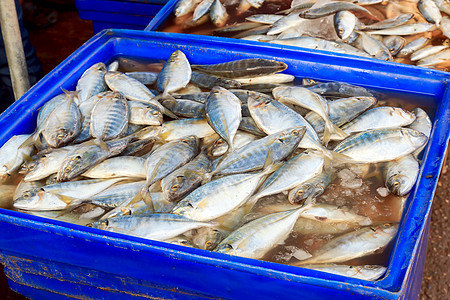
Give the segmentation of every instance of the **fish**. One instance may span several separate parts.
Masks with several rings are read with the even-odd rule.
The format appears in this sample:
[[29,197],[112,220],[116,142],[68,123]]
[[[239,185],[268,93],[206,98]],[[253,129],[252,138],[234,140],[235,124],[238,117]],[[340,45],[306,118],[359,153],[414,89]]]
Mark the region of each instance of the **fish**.
[[[233,140],[233,148],[236,149],[241,147],[257,139],[255,135],[241,131],[238,130]],[[224,139],[220,138],[214,142],[214,143],[211,148],[211,155],[214,157],[222,156],[223,155],[227,152],[228,148],[228,146]]]
[[198,0],[180,0],[182,1],[178,1],[174,9],[174,13],[176,17],[181,17],[188,14],[194,10],[196,6],[200,1]]
[[340,11],[334,15],[334,24],[336,31],[337,35],[344,41],[348,39],[355,28],[357,20],[356,16],[350,12],[345,10],[344,11]]
[[415,39],[408,43],[401,49],[397,55],[399,57],[406,57],[410,55],[416,51],[422,48],[429,43],[430,39],[425,37],[420,37],[416,39]]
[[310,205],[305,203],[305,206],[292,210],[270,214],[250,222],[235,230],[220,243],[214,251],[220,253],[250,258],[260,259],[270,250],[277,245],[284,242],[292,230],[298,218]]
[[236,88],[240,88],[242,84],[238,81],[233,79],[228,79],[219,77],[212,75],[205,74],[197,72],[192,72],[191,77],[191,81],[201,87],[211,89],[217,86],[229,89]]
[[119,156],[117,157],[113,157],[105,160],[84,172],[82,175],[89,178],[114,178],[123,177],[142,178],[146,179],[146,174],[144,166],[146,160],[143,158],[131,156]]
[[331,121],[329,117],[329,109],[327,100],[326,100],[318,94],[315,93],[306,88],[302,87],[278,87],[273,89],[272,93],[275,99],[285,104],[293,104],[307,109],[312,111],[321,116],[325,123],[325,127],[323,141],[326,146],[332,135],[338,136],[343,139],[348,135],[344,132]]
[[143,84],[146,85],[151,85],[155,84],[159,73],[151,72],[139,71],[141,72],[126,72],[123,74],[127,75],[127,76],[137,80]]
[[398,228],[398,224],[386,224],[372,227],[364,227],[358,230],[338,236],[330,241],[313,253],[312,257],[308,259],[300,261],[294,264],[299,266],[307,264],[341,263],[353,259],[369,255],[381,250],[385,248],[389,242],[393,239],[397,232]]
[[408,194],[412,189],[418,177],[420,167],[418,162],[416,158],[412,155],[408,155],[398,159],[388,162],[385,168],[384,176],[385,180],[385,184],[391,193],[398,196],[404,196]]
[[31,156],[31,152],[33,151],[33,146],[29,145],[24,147],[20,147],[32,136],[29,134],[25,134],[23,135],[15,135],[8,139],[5,144],[2,145],[0,149],[0,179],[4,180],[8,177],[14,175],[25,161],[26,158]]
[[221,27],[225,26],[228,20],[229,16],[225,8],[220,1],[221,0],[215,0],[212,5],[209,12],[210,14],[210,18],[213,24],[217,27]]
[[177,50],[171,54],[171,55],[164,65],[163,69],[161,71],[158,76],[156,84],[158,90],[163,92],[163,97],[170,93],[185,87],[189,82],[191,78],[191,73],[192,73],[190,64],[185,55],[181,50]]
[[360,44],[362,49],[371,55],[378,59],[390,61],[392,61],[392,56],[390,52],[386,46],[380,41],[367,34],[360,32],[359,34],[360,36],[359,41],[360,39]]
[[360,30],[380,30],[394,28],[402,25],[409,21],[414,15],[415,14],[409,13],[404,13],[406,14],[401,14],[393,18],[382,20],[382,21],[367,25],[363,24],[362,23],[359,27]]
[[174,113],[177,117],[194,118],[203,118],[205,114],[205,107],[204,103],[201,103],[196,101],[185,99],[161,99],[161,104]]
[[315,198],[319,196],[324,192],[327,187],[335,177],[335,171],[328,169],[324,169],[321,173],[302,183],[298,185],[294,188],[288,193],[288,199],[291,204],[302,204],[306,199],[310,197]]
[[161,125],[163,122],[163,115],[159,108],[153,104],[136,101],[127,101],[129,110],[129,118],[128,123],[138,125]]
[[367,34],[380,35],[401,35],[399,36],[408,35],[413,35],[426,32],[435,30],[436,29],[436,25],[435,24],[423,23],[414,23],[410,24],[402,25],[396,27],[378,30],[371,31],[367,31]]
[[193,135],[197,136],[198,138],[202,138],[210,136],[216,133],[214,130],[208,123],[206,119],[200,118],[191,118],[187,119],[183,119],[165,122],[158,131],[160,132],[156,135],[165,141],[171,141],[182,138],[186,136]]
[[105,64],[100,62],[93,65],[84,72],[79,80],[78,80],[76,88],[78,101],[81,103],[87,100],[91,97],[101,92],[106,91],[107,87],[106,83],[104,78],[107,71]]
[[166,177],[161,180],[161,187],[163,192],[164,198],[171,202],[177,202],[181,199],[200,186],[204,180],[207,173],[210,172],[212,167],[211,162],[207,155],[202,151],[197,157],[180,168],[171,173]]
[[229,147],[227,151],[234,151],[232,142],[237,131],[242,118],[241,109],[241,102],[234,94],[223,88],[219,87],[214,87],[207,98],[205,105],[205,113],[207,121],[219,136],[225,140]]
[[250,78],[256,76],[266,75],[280,72],[286,69],[288,67],[285,63],[278,61],[266,59],[254,58],[256,59],[250,59],[234,60],[234,61],[216,64],[204,65],[192,65],[192,69],[203,73],[210,74],[226,78]]
[[140,215],[128,215],[110,218],[105,220],[93,223],[92,226],[94,228],[121,233],[153,240],[162,241],[173,238],[189,230],[202,227],[212,226],[213,224],[209,223],[194,221],[182,216],[164,213],[158,213],[160,214]]
[[90,130],[91,136],[97,139],[104,140],[108,140],[123,136],[127,129],[129,118],[129,109],[128,102],[122,94],[118,92],[111,92],[110,94],[106,95],[94,105],[91,115]]
[[342,11],[355,11],[362,12],[368,15],[372,15],[372,13],[366,9],[358,5],[348,2],[343,2],[337,1],[335,2],[331,2],[325,3],[319,7],[314,7],[304,10],[298,14],[299,16],[305,19],[314,19],[323,17]]
[[372,225],[371,219],[365,216],[360,215],[353,213],[347,209],[338,207],[333,205],[323,204],[315,204],[315,205],[306,210],[302,215],[302,218],[320,221],[321,222],[325,222],[333,224],[345,223],[356,224],[362,226]]
[[[341,126],[350,121],[377,103],[377,99],[373,97],[350,97],[348,98],[343,98],[332,101],[328,101],[329,112],[328,114],[330,121],[337,126]],[[305,115],[305,119],[311,124],[314,129],[318,134],[323,132],[325,128],[325,122],[320,116],[313,112],[309,112],[309,113]]]
[[393,56],[397,55],[399,51],[403,48],[406,42],[407,41],[403,38],[399,36],[385,36],[382,41],[391,54]]
[[422,15],[428,22],[433,23],[439,26],[442,19],[441,13],[435,1],[431,0],[419,0],[417,4],[417,6],[419,10]]
[[[432,128],[432,123],[428,115],[423,109],[419,108],[414,108],[413,112],[416,117],[415,121],[408,126],[410,128],[418,131],[421,132],[428,138],[430,137]],[[419,154],[423,151],[425,145],[413,152],[413,155],[417,158]]]
[[248,21],[264,24],[269,24],[269,25],[273,24],[280,19],[284,17],[283,16],[272,14],[254,14],[256,15],[252,15],[245,18]]
[[201,0],[195,9],[193,15],[192,21],[197,21],[208,13],[210,9],[213,4],[214,0]]
[[372,281],[378,280],[382,275],[386,272],[387,268],[383,266],[375,265],[362,265],[358,266],[348,265],[324,264],[319,265],[302,265],[302,268],[305,268],[328,273],[344,276],[365,280]]
[[232,152],[219,162],[213,171],[211,175],[226,175],[260,170],[264,167],[264,163],[270,150],[273,154],[273,161],[276,162],[280,161],[287,157],[294,151],[305,134],[305,130],[304,126],[297,126],[280,131],[249,143],[241,147]]
[[411,54],[410,59],[410,60],[415,61],[421,60],[428,57],[436,54],[446,49],[448,49],[448,46],[444,45],[439,45],[437,46],[431,46],[424,48],[418,50]]
[[373,108],[363,113],[351,121],[342,126],[341,129],[348,134],[365,131],[372,129],[392,128],[406,126],[414,122],[415,118],[416,118],[414,114],[408,111],[401,108],[386,106],[382,106]]
[[252,198],[252,202],[263,197],[287,191],[309,180],[322,172],[325,163],[325,159],[322,153],[318,151],[311,151],[307,150],[299,154],[290,159],[267,178],[261,186],[256,194]]
[[421,147],[427,142],[427,138],[422,132],[407,128],[394,128],[392,129],[374,129],[355,134],[344,140],[335,147],[333,151],[343,154],[350,158],[355,163],[375,163],[393,160],[409,154]]
[[[157,181],[162,179],[191,160],[197,154],[198,148],[198,138],[195,136],[186,136],[186,137],[166,143],[152,152],[150,156],[145,160],[146,183],[142,190],[143,195],[147,195],[150,187]],[[170,155],[177,152],[177,156]]]

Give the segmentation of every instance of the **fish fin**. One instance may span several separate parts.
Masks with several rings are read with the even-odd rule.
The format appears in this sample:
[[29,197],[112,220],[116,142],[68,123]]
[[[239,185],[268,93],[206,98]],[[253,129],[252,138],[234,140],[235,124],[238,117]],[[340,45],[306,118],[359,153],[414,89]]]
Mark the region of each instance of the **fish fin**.
[[336,152],[332,150],[329,150],[325,148],[321,149],[325,156],[324,169],[325,169],[338,166],[345,164],[350,164],[355,162],[348,156],[341,153]]
[[163,105],[158,102],[161,100],[166,99],[170,100],[177,101],[174,97],[168,94],[163,94],[165,93],[158,95],[151,99],[154,100],[159,104],[154,104],[157,105],[160,110],[161,108],[162,113],[174,119],[179,119],[179,117],[177,116]]
[[142,199],[152,211],[155,211],[154,205],[151,197],[151,193],[149,191],[150,188],[149,188],[145,190],[143,194],[141,192]]
[[206,173],[202,174],[202,180],[201,185],[205,184],[211,181],[211,179],[214,175],[214,173],[212,172],[208,173]]
[[38,147],[42,147],[42,144],[39,137],[40,137],[40,132],[35,132],[29,136],[18,148],[18,150],[21,150],[26,148],[30,146],[36,145]]
[[323,120],[325,121],[325,125],[323,137],[323,141],[322,141],[324,145],[328,145],[329,140],[331,139],[336,140],[340,140],[345,139],[348,135],[348,134],[344,132],[344,131],[334,124],[327,118],[327,119]]
[[95,144],[97,145],[102,149],[108,151],[110,151],[110,149],[106,143],[102,140],[100,138],[96,138],[94,141]]

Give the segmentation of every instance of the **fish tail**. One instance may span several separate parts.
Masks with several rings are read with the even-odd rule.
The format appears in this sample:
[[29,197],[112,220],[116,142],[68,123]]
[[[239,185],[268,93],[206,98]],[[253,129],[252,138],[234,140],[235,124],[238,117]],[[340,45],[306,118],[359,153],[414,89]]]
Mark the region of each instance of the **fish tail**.
[[325,118],[325,125],[323,137],[323,141],[322,141],[324,145],[327,145],[330,140],[330,139],[337,140],[341,140],[345,139],[348,135],[348,134],[344,132],[344,131],[334,124],[327,118],[326,120]]
[[158,95],[151,99],[155,101],[155,103],[154,104],[158,106],[162,113],[174,119],[180,119],[176,115],[164,106],[158,101],[166,99],[170,100],[177,101],[174,97],[168,94],[163,94],[165,93]]

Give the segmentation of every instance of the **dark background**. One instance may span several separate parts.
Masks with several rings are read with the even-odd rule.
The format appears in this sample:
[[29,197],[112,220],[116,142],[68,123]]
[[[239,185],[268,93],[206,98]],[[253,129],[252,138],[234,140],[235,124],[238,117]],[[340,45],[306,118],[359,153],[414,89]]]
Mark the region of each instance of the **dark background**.
[[[31,43],[35,48],[45,74],[49,72],[91,37],[93,33],[91,22],[79,19],[73,0],[56,0],[36,1],[25,0],[23,2],[25,27],[29,30]],[[432,219],[420,299],[448,299],[448,291],[450,284],[448,273],[450,269],[449,234],[449,227],[448,216],[450,215],[449,178],[448,170],[450,162],[446,161],[438,185],[433,205]],[[4,299],[27,299],[8,288],[6,277],[0,269],[0,295]]]

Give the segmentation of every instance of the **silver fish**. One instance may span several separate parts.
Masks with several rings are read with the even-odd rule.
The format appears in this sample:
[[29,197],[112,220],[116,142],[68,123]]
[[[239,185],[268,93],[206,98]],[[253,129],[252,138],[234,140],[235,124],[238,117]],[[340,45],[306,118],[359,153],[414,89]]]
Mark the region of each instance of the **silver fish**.
[[326,263],[338,263],[347,261],[356,258],[372,254],[382,249],[393,239],[397,232],[398,228],[398,224],[385,224],[385,225],[373,227],[366,227],[337,237],[333,239],[313,253],[313,257],[299,262],[295,265]]
[[204,73],[211,74],[222,77],[229,78],[242,78],[258,76],[271,74],[283,71],[288,67],[285,63],[278,61],[266,59],[260,59],[248,59],[236,60],[229,62],[216,64],[206,65],[192,65],[192,69]]
[[442,18],[441,13],[436,3],[432,0],[419,0],[417,5],[419,10],[422,15],[428,22],[433,23],[439,26]]
[[232,142],[237,131],[242,118],[241,109],[241,102],[234,94],[223,88],[219,87],[215,87],[211,91],[205,103],[205,113],[207,121],[220,137],[222,137],[227,143],[229,147],[229,151],[234,151]]
[[292,230],[298,218],[308,206],[307,206],[292,210],[270,214],[250,222],[234,231],[220,243],[214,251],[231,255],[257,259],[261,258],[271,249],[285,240]]
[[[198,142],[198,138],[195,136],[187,136],[181,139],[172,141],[160,147],[154,151],[152,153],[147,159],[145,163],[146,179],[146,183],[143,189],[143,194],[147,193],[148,189],[157,181],[165,177],[175,170],[188,162],[197,154]],[[171,155],[173,153],[177,153],[177,156]]]
[[196,6],[200,1],[198,0],[181,0],[177,2],[177,3],[174,10],[174,13],[176,17],[180,17],[188,14],[194,10]]
[[207,155],[202,151],[196,158],[170,174],[161,180],[161,186],[165,199],[171,202],[176,202],[188,194],[201,185],[202,182],[205,178],[205,174],[211,171],[211,162]]
[[191,78],[191,67],[184,53],[179,50],[177,50],[171,54],[171,55],[164,65],[163,69],[161,71],[158,76],[156,85],[157,83],[158,90],[163,91],[163,95],[166,95],[170,93],[185,87],[189,82]]
[[146,178],[146,174],[144,166],[145,159],[139,157],[129,156],[120,156],[118,157],[114,157],[107,159],[83,173],[83,176],[90,178],[110,178],[125,177],[142,178]]
[[152,85],[157,82],[156,81],[159,73],[151,72],[126,72],[125,75],[137,80],[143,84],[146,85]]
[[305,133],[305,128],[301,126],[286,129],[249,143],[226,156],[216,167],[212,173],[216,175],[222,175],[249,172],[262,169],[265,161],[269,152],[272,151],[273,155],[273,161],[278,162],[290,155],[295,149]]
[[95,64],[85,71],[79,80],[76,87],[76,91],[78,92],[78,98],[80,103],[84,102],[91,97],[101,92],[106,91],[107,88],[104,77],[107,71],[105,64],[100,62],[100,63]]
[[401,108],[392,107],[388,106],[381,106],[369,110],[363,113],[359,116],[354,119],[341,127],[343,131],[349,134],[357,132],[366,131],[372,129],[377,129],[399,127],[406,126],[414,122],[415,118],[414,114]]
[[432,46],[424,48],[421,49],[416,51],[410,56],[410,60],[415,61],[421,60],[428,57],[436,54],[448,48],[448,46],[444,45],[440,45],[436,46]]
[[334,24],[336,31],[336,32],[340,38],[344,41],[348,39],[355,28],[356,24],[356,16],[350,12],[348,11],[340,11],[334,15]]
[[348,223],[368,226],[373,222],[368,217],[360,215],[353,213],[347,209],[338,207],[333,205],[323,204],[315,204],[304,212],[302,215],[302,218],[317,220],[321,222],[325,222],[333,224]]
[[305,268],[323,272],[330,273],[338,275],[350,277],[364,280],[373,281],[378,279],[386,272],[387,268],[383,266],[373,265],[363,265],[359,266],[347,265],[343,265],[325,264],[323,265],[302,265],[302,268]]
[[302,184],[322,172],[325,160],[323,154],[317,151],[308,151],[308,150],[297,155],[290,159],[282,166],[267,178],[259,189],[257,193],[252,197],[252,201],[267,196],[283,192],[291,189],[298,185]]
[[384,174],[385,180],[385,184],[391,193],[399,196],[403,196],[409,193],[414,185],[417,179],[419,171],[419,164],[415,157],[411,155],[406,156],[401,158],[387,163]]
[[37,140],[41,134],[49,146],[53,148],[57,148],[67,144],[74,139],[79,134],[81,127],[81,115],[77,105],[74,100],[75,96],[75,92],[68,92],[70,95],[66,101],[56,109],[51,112],[43,122],[42,125],[35,134],[33,139]]
[[121,93],[117,92],[112,92],[108,95],[103,97],[102,100],[97,102],[92,109],[90,127],[90,133],[92,137],[103,140],[109,140],[123,135],[127,129],[129,117],[129,109],[127,101]]
[[[236,149],[240,148],[245,145],[257,139],[255,135],[241,131],[237,131],[232,143],[233,143],[233,148]],[[218,138],[214,143],[211,149],[211,155],[215,157],[221,156],[227,152],[228,146],[226,142],[221,138]]]
[[109,209],[118,207],[127,201],[134,198],[140,191],[145,183],[142,179],[141,181],[134,182],[118,183],[109,187],[102,191],[94,195],[89,198],[89,203],[95,204],[95,205]]
[[20,146],[29,139],[31,135],[27,134],[25,135],[16,135],[11,137],[6,143],[1,146],[0,151],[0,179],[4,180],[8,177],[16,173],[20,167],[24,162],[25,157],[29,157],[33,150],[33,146],[29,145],[25,147]]
[[406,44],[400,51],[397,56],[400,57],[405,57],[410,55],[416,51],[424,47],[430,40],[429,38],[424,37],[420,37]]
[[240,130],[248,132],[257,136],[266,136],[266,133],[259,128],[251,117],[243,117],[239,126],[239,128]]
[[136,101],[128,101],[129,113],[129,124],[146,125],[161,125],[163,121],[163,116],[161,112],[158,107],[152,104]]
[[216,133],[215,132],[204,118],[193,118],[191,119],[185,119],[170,121],[163,124],[158,135],[156,135],[166,141],[171,141],[182,138],[186,136],[193,135],[197,136],[198,138],[202,138],[210,136]]
[[302,204],[306,199],[310,197],[315,198],[321,195],[334,178],[335,176],[335,171],[328,169],[324,169],[323,172],[315,176],[309,180],[297,186],[288,193],[288,199],[291,204]]
[[[329,113],[329,118],[335,125],[340,126],[352,120],[360,114],[372,106],[377,102],[376,98],[372,97],[351,97],[349,98],[343,98],[336,100],[332,101],[328,101]],[[313,127],[316,132],[319,133],[323,132],[325,128],[325,123],[320,116],[313,112],[309,112],[305,117],[305,118]]]
[[275,99],[285,104],[293,104],[307,109],[312,111],[321,116],[325,123],[325,127],[323,140],[324,144],[328,144],[331,136],[335,135],[342,138],[346,138],[347,134],[343,132],[340,128],[333,124],[329,117],[329,109],[327,100],[326,100],[318,94],[313,92],[306,88],[300,87],[278,87],[273,89],[272,93]]
[[183,99],[161,99],[161,104],[168,108],[172,112],[176,115],[180,117],[191,118],[203,118],[205,114],[205,104],[201,103],[191,100]]
[[369,34],[382,35],[412,35],[426,32],[435,30],[436,29],[436,25],[435,24],[423,23],[414,23],[412,24],[408,24],[399,26],[392,28],[385,29],[373,31],[368,31],[367,33]]
[[334,151],[346,155],[355,163],[373,163],[393,160],[409,154],[413,152],[422,146],[427,142],[427,137],[422,133],[412,129],[406,128],[396,128],[394,129],[378,129],[370,130],[353,135],[343,141],[334,148]]
[[209,11],[211,20],[216,27],[221,27],[225,26],[228,20],[229,16],[225,8],[220,1],[221,0],[215,0],[211,7],[210,12]]
[[63,93],[56,96],[45,103],[39,110],[38,116],[37,119],[37,123],[36,128],[40,128],[41,127],[43,122],[53,110],[62,104],[66,101],[67,101],[70,95],[66,94],[67,93]]
[[272,14],[256,14],[254,15],[253,15],[246,17],[247,22],[248,21],[265,24],[269,24],[269,25],[273,24],[280,19],[284,17],[283,16]]
[[431,133],[432,127],[432,123],[428,115],[423,109],[419,108],[414,108],[413,112],[416,117],[415,121],[408,126],[410,128],[421,132],[427,136],[429,138]]
[[313,7],[309,9],[303,11],[299,13],[299,16],[306,19],[314,19],[319,18],[330,15],[336,13],[340,11],[349,11],[347,10],[363,12],[369,15],[372,15],[368,10],[358,5],[352,3],[346,2],[342,2],[338,1],[336,2],[330,2],[324,4],[319,7]]
[[418,67],[419,66],[428,67],[435,67],[441,65],[447,66],[449,65],[450,57],[450,49],[448,48],[447,48],[435,54],[422,59],[417,62]]
[[392,60],[392,56],[390,52],[386,46],[380,41],[367,34],[360,32],[360,42],[362,49],[368,53],[376,58],[383,60],[387,60],[391,61]]
[[406,42],[405,39],[399,36],[385,36],[382,41],[383,43],[387,48],[391,54],[393,56],[397,55],[397,54],[404,46]]
[[397,16],[394,18],[388,19],[368,25],[362,24],[359,29],[362,30],[377,30],[388,29],[396,27],[404,24],[410,20],[410,19],[415,15],[411,13],[407,13],[405,14],[401,14]]
[[194,11],[193,16],[193,21],[197,21],[208,13],[214,1],[215,0],[202,0],[197,6]]
[[189,230],[201,227],[213,226],[211,223],[200,222],[191,220],[182,216],[171,214],[160,213],[160,214],[121,216],[107,219],[99,222],[93,223],[93,227],[96,228],[140,237],[154,240],[163,241],[177,236]]

